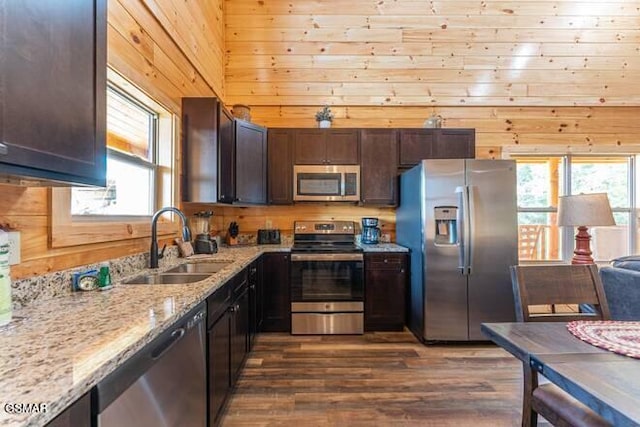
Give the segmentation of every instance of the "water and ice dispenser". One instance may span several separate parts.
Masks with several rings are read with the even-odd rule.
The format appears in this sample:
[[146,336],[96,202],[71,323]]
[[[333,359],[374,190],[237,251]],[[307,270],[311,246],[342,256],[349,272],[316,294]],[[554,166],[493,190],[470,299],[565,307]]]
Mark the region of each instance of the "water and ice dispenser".
[[438,206],[434,208],[435,232],[435,245],[449,245],[453,246],[458,244],[457,227],[457,218],[458,208],[454,206]]

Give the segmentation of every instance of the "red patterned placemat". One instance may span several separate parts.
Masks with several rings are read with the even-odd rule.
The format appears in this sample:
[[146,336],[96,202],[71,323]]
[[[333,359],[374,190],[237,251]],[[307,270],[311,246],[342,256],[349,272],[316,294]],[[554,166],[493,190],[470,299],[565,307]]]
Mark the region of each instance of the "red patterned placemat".
[[567,328],[569,332],[581,340],[598,347],[620,354],[635,358],[640,359],[640,322],[622,321],[572,321],[567,324]]

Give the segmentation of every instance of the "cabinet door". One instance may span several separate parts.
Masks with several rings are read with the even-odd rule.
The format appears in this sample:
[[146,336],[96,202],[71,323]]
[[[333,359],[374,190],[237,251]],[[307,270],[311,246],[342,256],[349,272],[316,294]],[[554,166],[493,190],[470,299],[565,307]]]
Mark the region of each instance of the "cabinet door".
[[360,132],[361,157],[361,199],[364,204],[391,205],[397,205],[397,134],[395,130],[389,129],[367,129]]
[[293,203],[293,151],[294,131],[291,129],[269,129],[267,150],[268,158],[268,200],[269,204],[277,204],[288,205]]
[[263,282],[264,308],[263,331],[272,332],[290,332],[291,328],[291,311],[290,288],[290,265],[289,254],[275,253],[268,253],[263,256]]
[[294,131],[295,138],[294,149],[294,158],[295,164],[324,164],[326,160],[326,132],[321,129],[298,129]]
[[229,311],[225,311],[223,315],[213,324],[208,333],[208,350],[209,404],[209,417],[210,421],[209,425],[213,426],[230,390],[231,381],[230,360],[230,315]]
[[91,404],[90,393],[86,393],[67,408],[55,418],[53,420],[46,424],[46,427],[89,427],[92,425],[91,416]]
[[263,259],[262,257],[258,259],[256,264],[257,268],[256,285],[256,325],[255,332],[257,333],[261,331],[263,326],[264,312],[264,298],[263,275]]
[[265,204],[266,200],[267,188],[266,129],[260,126],[241,120],[235,119],[236,156],[236,176],[235,201],[242,203],[257,204]]
[[1,2],[0,11],[0,80],[3,84],[0,93],[0,173],[4,173],[102,186],[106,185],[106,150],[105,146],[106,104],[106,2],[102,0],[76,0],[58,1],[23,0]]
[[438,129],[432,151],[431,158],[438,158],[442,159],[455,158],[475,158],[475,129]]
[[183,161],[182,170],[182,200],[190,202],[216,203],[218,199],[218,177],[217,173],[218,153],[218,99],[210,97],[203,97],[199,98],[182,98],[182,157]]
[[235,162],[236,156],[235,149],[236,145],[234,132],[235,128],[233,118],[229,112],[219,104],[218,109],[218,148],[218,162],[217,166],[218,170],[218,200],[223,203],[233,203],[236,198],[235,192],[236,188],[235,175],[236,177]]
[[261,275],[261,267],[260,269],[261,260],[255,260],[249,267],[248,281],[249,289],[249,321],[248,344],[248,351],[251,351],[254,342],[255,336],[260,329],[262,321],[262,300]]
[[399,167],[412,167],[419,163],[422,159],[432,158],[432,152],[435,139],[435,129],[401,129],[399,132]]
[[245,356],[247,352],[247,345],[249,329],[249,304],[248,289],[244,289],[246,290],[240,295],[232,306],[231,329],[231,351],[230,356],[232,383],[234,384],[240,374]]
[[324,131],[326,132],[326,163],[329,164],[339,165],[344,164],[359,164],[360,157],[359,156],[358,131],[357,129],[329,129]]
[[402,331],[405,323],[405,303],[407,287],[407,256],[403,254],[385,254],[365,254],[365,311],[364,315],[365,331]]

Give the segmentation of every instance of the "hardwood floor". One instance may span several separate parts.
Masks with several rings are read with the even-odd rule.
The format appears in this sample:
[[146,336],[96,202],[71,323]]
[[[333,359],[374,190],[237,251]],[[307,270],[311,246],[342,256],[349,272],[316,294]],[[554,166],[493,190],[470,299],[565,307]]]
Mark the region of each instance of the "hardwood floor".
[[226,407],[221,423],[223,427],[244,426],[478,426],[516,426],[520,424],[521,393],[521,365],[511,355],[496,347],[488,345],[449,345],[423,346],[408,332],[398,333],[369,333],[362,336],[292,336],[288,334],[263,334],[259,336],[234,393]]

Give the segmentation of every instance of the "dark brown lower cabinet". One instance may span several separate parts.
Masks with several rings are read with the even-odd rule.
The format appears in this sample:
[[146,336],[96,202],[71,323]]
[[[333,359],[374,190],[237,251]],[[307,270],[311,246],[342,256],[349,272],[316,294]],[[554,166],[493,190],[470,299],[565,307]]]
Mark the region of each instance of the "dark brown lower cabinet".
[[211,295],[207,298],[208,320],[208,362],[209,426],[214,426],[218,424],[221,411],[241,372],[249,349],[250,323],[252,309],[249,303],[249,269],[244,269]]
[[288,253],[268,253],[263,255],[263,324],[262,331],[271,332],[290,332],[291,328],[290,274],[290,257]]
[[55,418],[46,425],[46,427],[91,427],[91,406],[90,391],[77,400]]
[[231,308],[231,338],[230,369],[234,385],[241,371],[246,356],[248,352],[249,318],[249,302],[247,282],[245,281],[239,286],[243,288]]
[[408,273],[408,256],[403,253],[367,253],[365,257],[365,306],[364,313],[365,331],[402,331],[405,324],[405,303]]
[[263,302],[262,279],[262,258],[260,258],[251,264],[250,263],[248,276],[249,306],[249,323],[248,346],[248,351],[252,351],[253,346],[256,334],[261,330],[263,319]]

